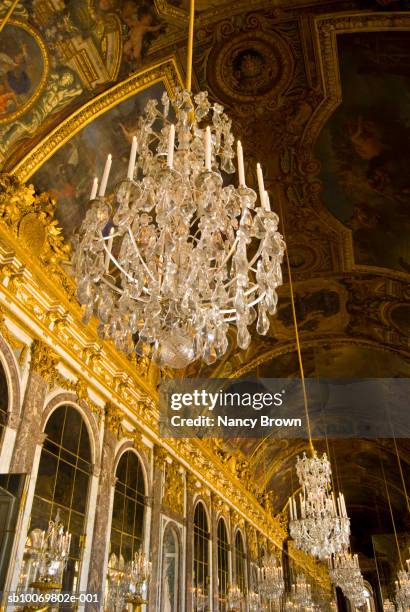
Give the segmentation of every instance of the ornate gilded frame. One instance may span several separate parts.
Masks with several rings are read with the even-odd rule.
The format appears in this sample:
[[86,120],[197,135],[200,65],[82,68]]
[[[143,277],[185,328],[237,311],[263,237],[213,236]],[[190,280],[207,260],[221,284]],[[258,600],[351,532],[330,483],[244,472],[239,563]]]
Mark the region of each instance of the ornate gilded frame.
[[26,155],[14,166],[10,173],[24,183],[57,151],[84,127],[109,110],[128,98],[162,81],[168,93],[172,96],[176,88],[182,86],[182,80],[176,59],[172,56],[160,62],[150,66],[122,81],[89,101],[73,113],[48,134]]
[[[6,124],[10,123],[25,113],[31,108],[42,92],[46,83],[49,70],[49,60],[45,44],[39,33],[30,25],[23,21],[16,19],[9,19],[4,27],[14,26],[23,30],[33,37],[40,50],[44,65],[40,81],[34,92],[22,106],[15,111],[5,115],[4,117],[0,117],[0,125]],[[5,33],[3,29],[1,33]]]

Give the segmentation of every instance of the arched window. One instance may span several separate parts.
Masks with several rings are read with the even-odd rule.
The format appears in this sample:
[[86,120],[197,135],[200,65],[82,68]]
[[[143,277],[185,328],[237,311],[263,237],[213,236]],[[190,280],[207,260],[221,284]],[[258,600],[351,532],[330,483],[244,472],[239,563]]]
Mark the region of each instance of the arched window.
[[238,530],[236,534],[235,541],[235,560],[236,580],[236,584],[239,588],[242,593],[245,593],[246,587],[246,557],[244,547],[243,538],[241,532]]
[[161,608],[161,610],[169,612],[179,612],[180,608],[178,604],[179,598],[179,581],[180,559],[180,554],[178,537],[174,527],[168,525],[164,532],[163,541],[162,564]]
[[112,519],[111,538],[111,554],[115,554],[118,559],[123,558],[125,563],[131,561],[136,553],[141,549],[143,541],[145,506],[145,487],[143,471],[139,457],[132,451],[126,451],[120,458],[117,468]]
[[7,425],[8,415],[8,388],[6,376],[3,368],[0,362],[0,443],[2,439],[5,427]]
[[217,536],[217,541],[218,549],[217,547],[218,570],[218,594],[219,610],[222,612],[226,612],[226,599],[228,590],[229,576],[229,546],[226,526],[224,519],[220,518],[218,523]]
[[58,510],[62,524],[72,535],[69,558],[63,577],[63,591],[74,591],[78,590],[82,555],[82,547],[85,534],[87,505],[90,477],[92,471],[90,439],[85,423],[79,411],[71,406],[60,406],[51,415],[45,427],[46,438],[42,449],[31,514],[30,533],[36,529],[47,530],[49,521],[55,518]]
[[193,577],[194,597],[194,610],[201,610],[209,598],[209,537],[208,522],[205,507],[200,501],[195,508],[194,519],[194,573]]

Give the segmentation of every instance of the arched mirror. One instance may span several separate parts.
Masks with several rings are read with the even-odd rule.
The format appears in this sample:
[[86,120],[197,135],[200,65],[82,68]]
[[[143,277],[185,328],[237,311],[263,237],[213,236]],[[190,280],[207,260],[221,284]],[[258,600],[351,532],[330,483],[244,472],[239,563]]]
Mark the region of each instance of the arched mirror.
[[236,585],[244,595],[246,591],[246,558],[243,537],[240,531],[238,530],[235,537],[235,563]]
[[0,445],[3,438],[4,430],[7,424],[8,418],[8,386],[5,372],[0,361]]
[[226,600],[228,591],[229,577],[229,544],[226,526],[224,519],[220,518],[218,522],[217,537],[218,583],[218,593],[219,611],[224,612],[227,610],[227,602]]
[[31,582],[37,579],[38,563],[36,566],[36,555],[41,546],[42,531],[47,531],[50,520],[54,520],[58,514],[64,529],[71,533],[71,540],[68,559],[62,578],[62,590],[72,592],[78,591],[85,532],[88,495],[92,465],[90,440],[86,425],[80,412],[74,406],[64,405],[55,409],[48,420],[44,431],[46,436],[41,453],[31,514],[29,533],[21,577],[22,587],[28,588]]
[[209,602],[209,532],[207,514],[204,506],[202,502],[198,502],[195,509],[194,518],[194,546],[193,605],[195,612],[203,610]]
[[180,570],[180,549],[178,537],[175,527],[168,525],[165,529],[163,537],[161,577],[162,575],[161,590],[161,610],[164,612],[179,612],[179,590],[180,578],[179,574]]
[[136,553],[143,550],[146,495],[144,476],[142,465],[140,459],[134,451],[130,450],[122,454],[118,463],[115,475],[116,479],[113,504],[109,558],[107,574],[105,609],[111,612],[124,608],[124,586],[129,565]]

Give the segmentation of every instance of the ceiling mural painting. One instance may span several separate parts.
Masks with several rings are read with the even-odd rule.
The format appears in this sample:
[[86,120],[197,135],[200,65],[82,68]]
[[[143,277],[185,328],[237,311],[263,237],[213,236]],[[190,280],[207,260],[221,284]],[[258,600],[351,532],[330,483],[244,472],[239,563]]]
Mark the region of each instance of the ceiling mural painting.
[[323,184],[322,200],[333,215],[352,231],[355,263],[364,265],[390,268],[401,271],[410,272],[410,222],[408,212],[410,201],[410,183],[407,170],[410,163],[410,100],[407,93],[410,86],[410,33],[373,33],[339,35],[338,40],[342,101],[322,131],[317,144],[316,153],[322,167],[320,177]]
[[[152,42],[167,26],[154,9],[152,2],[124,0],[68,0],[52,3],[45,0],[22,0],[13,12],[14,20],[18,18],[19,24],[9,23],[0,34],[0,166],[6,170],[12,168],[39,139],[85,102],[106,89],[115,82],[141,69],[142,65],[151,61],[146,56]],[[29,56],[35,57],[40,54],[39,61],[29,63],[39,71],[43,65],[48,68],[47,78],[42,74],[27,74],[16,79],[11,73],[18,71],[22,76]],[[0,6],[0,19],[6,14],[8,3]],[[14,42],[9,45],[12,36]]]
[[84,218],[87,208],[92,183],[95,176],[100,177],[104,168],[107,154],[111,153],[113,160],[108,189],[113,189],[121,181],[123,168],[127,164],[133,133],[148,101],[154,98],[159,104],[165,89],[164,84],[158,83],[124,100],[83,128],[43,164],[33,177],[33,181],[39,191],[46,190],[57,200],[56,216],[63,230],[65,238],[69,240]]

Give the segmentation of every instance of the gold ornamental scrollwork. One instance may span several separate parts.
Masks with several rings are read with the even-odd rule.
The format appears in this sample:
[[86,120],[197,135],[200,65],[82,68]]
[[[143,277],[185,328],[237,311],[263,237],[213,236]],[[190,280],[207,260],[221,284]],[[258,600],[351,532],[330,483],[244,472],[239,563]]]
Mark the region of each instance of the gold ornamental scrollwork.
[[107,403],[105,406],[105,425],[107,429],[115,435],[118,440],[124,437],[124,428],[122,424],[122,420],[123,416],[122,411],[115,405],[111,403]]
[[24,185],[14,176],[6,174],[0,174],[0,219],[29,251],[31,256],[39,257],[40,262],[47,266],[56,266],[59,262],[67,260],[70,252],[70,246],[65,243],[56,219],[54,218],[56,203],[46,192],[36,196],[33,185]]
[[59,359],[57,355],[45,344],[39,340],[34,340],[31,345],[30,351],[31,353],[30,369],[38,374],[48,382],[54,371]]
[[179,464],[174,461],[171,463],[165,463],[164,489],[162,502],[164,507],[181,516],[184,514],[184,499],[185,495],[184,476],[180,470]]
[[162,469],[166,460],[168,456],[168,452],[162,447],[158,445],[154,445],[154,466],[158,469]]
[[251,561],[257,561],[259,556],[258,542],[257,533],[254,527],[253,527],[248,524],[246,524],[247,545]]

